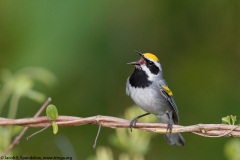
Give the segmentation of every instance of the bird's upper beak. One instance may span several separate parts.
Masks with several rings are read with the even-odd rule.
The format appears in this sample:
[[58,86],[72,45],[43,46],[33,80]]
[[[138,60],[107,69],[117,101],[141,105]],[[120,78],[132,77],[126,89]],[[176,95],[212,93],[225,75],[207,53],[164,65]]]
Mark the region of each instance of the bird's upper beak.
[[144,55],[142,55],[144,54],[140,52],[136,50],[135,49],[136,54],[137,52],[141,57],[145,59]]
[[[126,64],[135,65],[140,65],[140,59],[139,61],[134,62],[130,62]],[[143,59],[145,59],[144,55],[142,55],[144,54],[136,50],[134,51],[139,54]]]

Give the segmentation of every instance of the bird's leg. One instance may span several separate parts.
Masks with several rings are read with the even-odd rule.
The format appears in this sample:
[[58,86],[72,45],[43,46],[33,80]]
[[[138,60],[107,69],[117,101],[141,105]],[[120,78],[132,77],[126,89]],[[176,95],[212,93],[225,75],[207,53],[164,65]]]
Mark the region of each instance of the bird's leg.
[[139,118],[143,117],[150,114],[151,113],[146,113],[141,115],[140,115],[136,117],[132,120],[131,119],[130,125],[130,129],[132,133],[132,128],[133,126],[136,127],[136,124]]
[[[167,115],[169,119],[168,124],[167,124],[167,131],[169,133],[169,137],[172,132],[173,124],[175,123],[173,121],[172,118],[170,117],[169,112],[166,112]],[[169,131],[169,132],[168,131]]]

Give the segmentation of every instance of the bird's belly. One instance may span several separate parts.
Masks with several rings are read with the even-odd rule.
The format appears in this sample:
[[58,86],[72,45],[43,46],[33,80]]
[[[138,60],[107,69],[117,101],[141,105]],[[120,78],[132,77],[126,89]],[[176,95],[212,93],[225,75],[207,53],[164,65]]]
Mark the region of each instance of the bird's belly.
[[165,113],[166,113],[166,111],[170,109],[169,103],[164,99],[165,98],[160,96],[162,96],[160,92],[158,92],[153,89],[149,88],[141,89],[137,89],[133,87],[132,88],[130,94],[131,97],[135,103],[145,111],[149,113],[151,113],[157,115],[161,115]]

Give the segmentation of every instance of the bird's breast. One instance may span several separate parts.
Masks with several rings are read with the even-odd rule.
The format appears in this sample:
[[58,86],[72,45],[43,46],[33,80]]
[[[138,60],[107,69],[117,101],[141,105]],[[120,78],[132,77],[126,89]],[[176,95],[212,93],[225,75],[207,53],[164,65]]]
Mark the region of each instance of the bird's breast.
[[135,103],[145,111],[156,115],[161,115],[165,113],[170,107],[169,108],[169,104],[165,98],[161,95],[160,90],[160,89],[152,87],[140,88],[136,88],[129,85],[128,88],[128,95],[132,98]]

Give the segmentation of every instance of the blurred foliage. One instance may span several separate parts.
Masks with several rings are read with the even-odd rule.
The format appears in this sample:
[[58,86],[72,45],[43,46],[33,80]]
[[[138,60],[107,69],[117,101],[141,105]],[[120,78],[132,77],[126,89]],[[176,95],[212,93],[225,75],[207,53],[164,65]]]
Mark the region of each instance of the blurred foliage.
[[[151,147],[150,144],[151,139],[155,134],[133,129],[133,132],[130,131],[130,129],[116,129],[114,134],[110,136],[110,144],[122,151],[116,159],[121,160],[144,160],[146,155]],[[102,146],[98,146],[96,150],[96,155],[95,157],[91,157],[87,160],[114,160],[113,151],[111,148]],[[132,107],[127,108],[123,117],[125,119],[131,119],[133,116],[145,114],[140,108],[136,106],[132,106]],[[152,122],[157,119],[152,115],[151,115],[143,117],[139,120],[143,121]]]
[[[52,97],[61,114],[85,117],[101,114],[115,116],[123,113],[126,108],[134,103],[125,94],[125,86],[127,77],[132,73],[133,67],[124,65],[139,58],[132,50],[138,50],[142,52],[151,52],[157,55],[163,67],[165,78],[174,94],[179,110],[180,125],[190,125],[198,123],[219,123],[219,119],[226,115],[238,115],[240,103],[239,99],[240,77],[240,0],[204,0],[192,1],[188,0],[176,1],[162,0],[146,1],[128,0],[116,1],[105,0],[99,1],[89,1],[75,0],[67,1],[61,0],[41,1],[21,0],[13,1],[0,1],[0,70],[7,68],[15,73],[21,68],[29,66],[35,66],[47,68],[53,72],[58,79],[58,86],[53,90],[46,89],[42,84],[38,83],[34,88]],[[64,151],[74,151],[79,159],[85,159],[96,152],[91,148],[96,132],[96,127],[90,126],[83,126],[75,128],[61,128],[55,137],[47,131],[29,141],[21,141],[17,151],[21,154],[44,156],[49,155],[62,155]],[[185,159],[206,160],[214,158],[220,160],[224,159],[223,147],[228,138],[210,139],[189,134],[183,134],[187,145],[183,148],[171,147],[157,136],[153,137],[151,148],[145,158],[153,160],[162,159]],[[32,116],[35,112],[34,107],[29,108],[24,106],[35,106],[36,102],[22,99],[21,104],[21,112],[16,113],[18,117]],[[102,131],[104,136],[100,137],[98,144],[104,146],[109,146],[108,137],[115,131],[106,129]],[[72,150],[61,142],[60,135],[68,138]],[[4,102],[5,98],[1,96],[0,107],[3,102],[9,107],[10,102]],[[9,111],[4,108],[1,114],[7,115]],[[27,87],[31,87],[31,83],[27,82]],[[7,91],[4,96],[9,97]],[[34,132],[33,128],[28,132]]]
[[240,139],[238,138],[234,138],[230,140],[225,144],[224,151],[224,152],[227,158],[227,160],[239,160],[240,158]]
[[[19,102],[21,98],[28,98],[38,102],[43,102],[46,98],[45,94],[38,91],[34,89],[34,84],[38,81],[45,84],[50,86],[55,83],[56,79],[54,75],[46,69],[42,68],[28,67],[30,68],[25,68],[18,71],[15,73],[10,72],[12,71],[7,70],[3,70],[2,75],[1,73],[1,78],[0,99],[0,113],[1,117],[5,117],[14,119],[17,115],[17,113],[19,106]],[[7,148],[11,143],[14,136],[15,136],[21,131],[22,127],[14,126],[6,126],[1,127],[0,125],[0,153],[7,149]],[[6,115],[2,112],[4,107],[5,107],[7,111],[8,111]],[[10,101],[9,104],[9,108],[7,105],[8,100]]]
[[[227,160],[239,160],[240,158],[240,142],[239,138],[231,138],[233,139],[229,140],[225,143],[224,150],[225,155],[227,158]],[[235,125],[235,124],[237,120],[237,116],[230,115],[229,117],[229,115],[227,116],[222,118],[222,123],[225,124],[231,125]]]
[[[133,132],[130,131],[130,129],[118,129],[114,132],[116,133],[112,136],[110,136],[110,143],[116,147],[117,147],[131,154],[137,153],[139,154],[140,153],[143,155],[145,155],[148,151],[150,148],[150,142],[151,138],[154,134],[141,131],[133,129]],[[126,119],[132,119],[137,116],[140,115],[144,114],[145,112],[138,107],[137,106],[133,106],[131,107],[126,109],[123,118]],[[146,122],[152,122],[155,120],[156,122],[156,118],[152,115],[148,115],[150,116],[146,116],[139,119],[140,123],[141,121]]]

